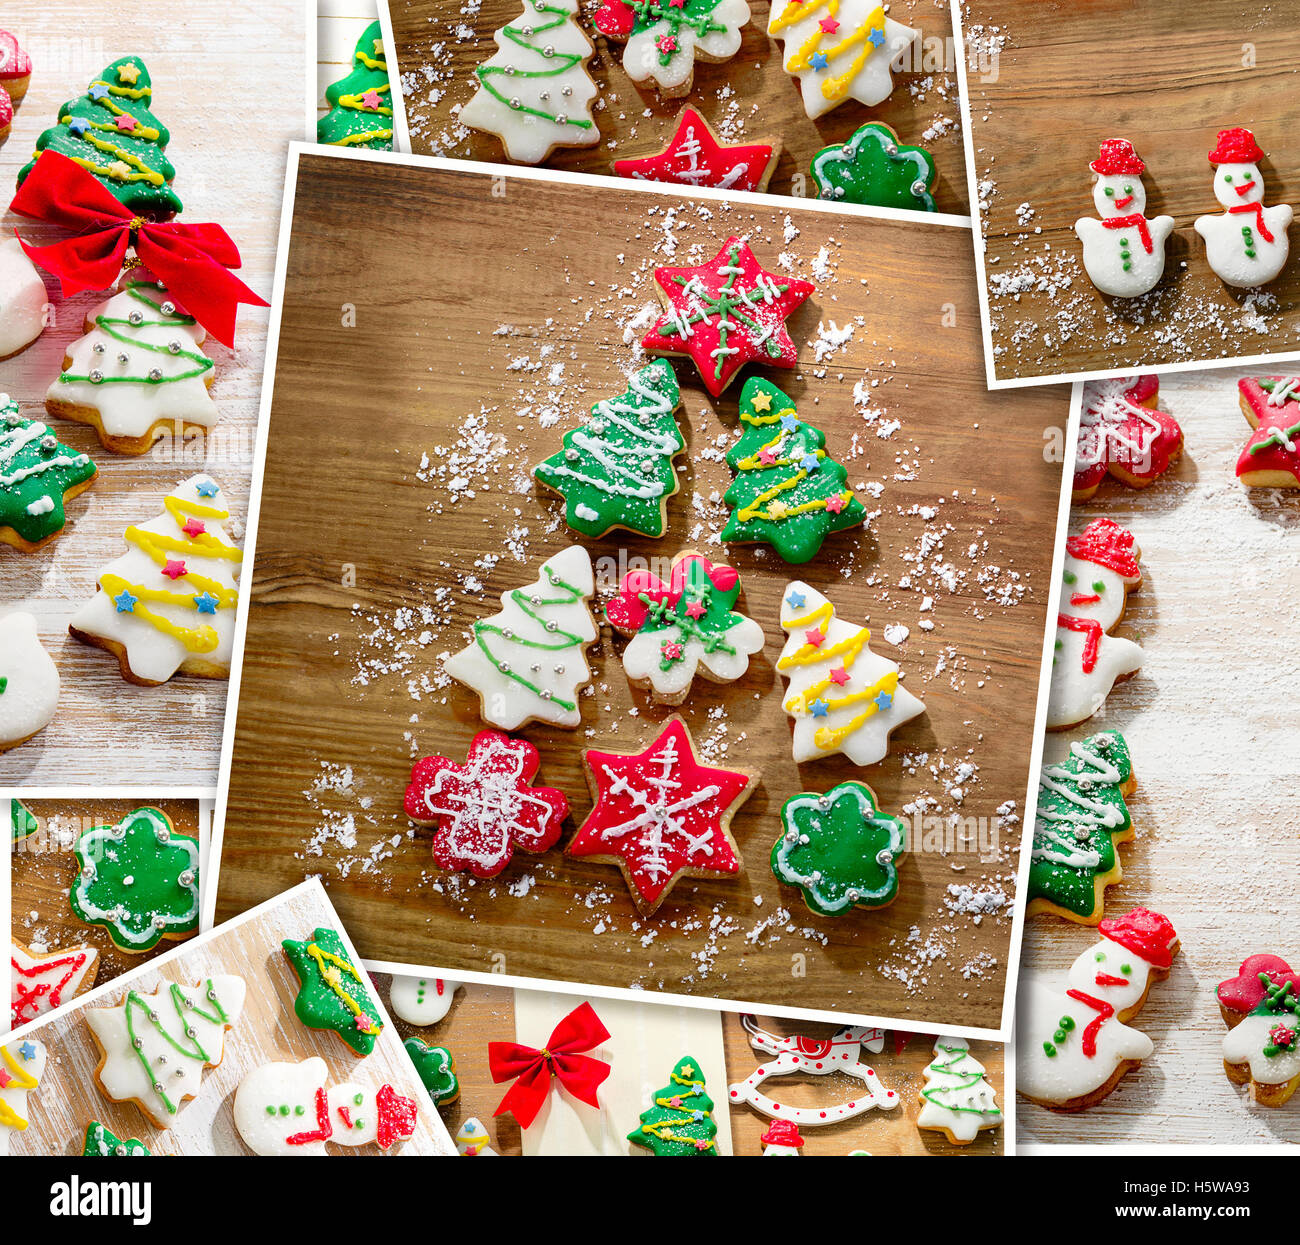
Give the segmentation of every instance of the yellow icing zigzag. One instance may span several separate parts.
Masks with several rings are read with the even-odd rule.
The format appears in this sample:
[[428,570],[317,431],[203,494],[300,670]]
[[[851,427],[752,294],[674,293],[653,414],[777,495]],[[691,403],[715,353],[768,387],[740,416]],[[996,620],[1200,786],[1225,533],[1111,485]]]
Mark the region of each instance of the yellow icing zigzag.
[[[860,48],[843,74],[826,77],[821,82],[822,95],[829,101],[841,101],[846,97],[853,81],[877,47],[867,40],[872,31],[886,32],[883,4],[870,12],[860,27],[824,50],[820,45],[826,33],[819,25],[791,57],[786,67],[788,72],[795,73],[810,69],[813,55],[821,49],[829,64],[856,48]],[[834,18],[839,10],[839,0],[791,0],[784,11],[770,22],[769,33],[776,34],[808,16],[825,8],[827,17]]]

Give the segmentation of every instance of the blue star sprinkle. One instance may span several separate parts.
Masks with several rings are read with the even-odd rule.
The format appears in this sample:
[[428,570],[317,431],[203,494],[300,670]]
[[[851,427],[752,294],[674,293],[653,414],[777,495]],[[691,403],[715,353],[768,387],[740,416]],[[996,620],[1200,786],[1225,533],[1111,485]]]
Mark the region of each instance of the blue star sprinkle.
[[786,414],[781,417],[780,424],[784,432],[794,432],[799,426],[799,421],[794,415]]
[[872,28],[867,38],[876,49],[885,44],[885,36],[884,31],[880,28]]
[[800,609],[804,607],[806,600],[805,594],[795,591],[791,591],[786,598],[787,605],[792,609]]
[[139,599],[132,595],[129,590],[125,589],[114,599],[117,613],[132,613]]
[[813,717],[820,718],[828,717],[829,709],[827,704],[823,699],[819,698],[808,707]]
[[70,119],[68,126],[69,131],[73,136],[82,137],[90,127],[88,121],[82,118],[74,117]]
[[195,607],[200,614],[216,615],[219,600],[215,595],[206,592],[193,598]]
[[893,702],[893,694],[883,690],[874,698],[874,702],[878,710],[882,712],[890,707]]
[[825,69],[828,64],[828,58],[823,52],[816,52],[810,59],[810,63],[813,69],[820,71]]
[[96,83],[89,88],[87,93],[90,99],[97,101],[104,99],[110,94],[109,88],[105,85],[101,83]]
[[206,480],[198,483],[196,487],[197,494],[201,497],[208,498],[215,497],[218,491],[218,487],[212,480]]
[[800,460],[799,464],[802,469],[810,472],[818,469],[819,465],[819,460],[815,453],[808,453]]
[[30,1041],[26,1041],[19,1046],[19,1052],[24,1061],[29,1061],[34,1058],[37,1052],[34,1044]]

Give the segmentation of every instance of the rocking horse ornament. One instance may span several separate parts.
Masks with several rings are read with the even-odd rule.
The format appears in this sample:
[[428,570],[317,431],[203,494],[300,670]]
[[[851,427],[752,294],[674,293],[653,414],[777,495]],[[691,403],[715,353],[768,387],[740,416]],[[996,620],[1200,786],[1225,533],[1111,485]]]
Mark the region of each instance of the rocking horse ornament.
[[[862,1050],[881,1052],[884,1042],[884,1030],[859,1026],[843,1027],[828,1039],[814,1039],[802,1036],[778,1037],[758,1027],[752,1015],[741,1017],[752,1047],[773,1057],[742,1082],[730,1086],[729,1095],[731,1103],[747,1103],[768,1116],[803,1126],[825,1125],[862,1114],[874,1108],[890,1110],[900,1105],[899,1094],[883,1086],[873,1068],[860,1060]],[[768,1079],[797,1073],[820,1076],[839,1073],[858,1079],[864,1084],[861,1096],[839,1104],[821,1107],[798,1107],[778,1102],[762,1093],[760,1088]]]

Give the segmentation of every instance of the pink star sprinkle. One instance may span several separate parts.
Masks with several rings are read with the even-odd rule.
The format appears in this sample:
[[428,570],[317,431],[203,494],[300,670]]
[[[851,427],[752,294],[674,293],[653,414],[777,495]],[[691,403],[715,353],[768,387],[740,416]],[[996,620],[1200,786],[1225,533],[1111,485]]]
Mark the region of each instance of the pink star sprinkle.
[[758,455],[759,461],[765,465],[772,465],[777,461],[777,457],[774,451],[765,447],[759,451]]
[[656,42],[656,47],[663,52],[675,52],[679,49],[676,37],[671,35],[663,35]]
[[185,576],[188,572],[184,562],[168,559],[162,569],[162,574],[174,581],[175,580]]
[[842,665],[829,671],[829,677],[834,684],[839,685],[843,685],[847,683],[849,679],[849,673],[845,667]]
[[118,116],[115,123],[118,130],[124,132],[130,132],[134,130],[136,126],[136,121],[132,116],[124,114]]
[[693,602],[687,606],[686,611],[687,616],[693,619],[697,619],[703,616],[706,612],[705,606],[699,602]]
[[206,534],[206,527],[202,522],[194,518],[189,518],[182,528],[182,531],[188,536],[192,538],[201,535]]
[[818,649],[822,644],[825,638],[820,630],[815,628],[805,631],[805,639],[808,645]]
[[372,89],[365,92],[361,97],[362,103],[365,108],[373,110],[378,110],[381,103],[379,93]]
[[832,513],[838,514],[843,510],[846,503],[842,494],[836,494],[826,499],[826,509]]
[[834,17],[829,17],[822,19],[819,23],[819,28],[823,33],[832,34],[838,30],[840,24]]

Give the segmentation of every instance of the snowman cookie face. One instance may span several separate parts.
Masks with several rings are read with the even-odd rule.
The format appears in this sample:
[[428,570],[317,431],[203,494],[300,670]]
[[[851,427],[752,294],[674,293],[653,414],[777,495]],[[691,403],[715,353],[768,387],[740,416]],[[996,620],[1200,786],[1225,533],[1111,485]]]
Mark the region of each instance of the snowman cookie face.
[[1073,616],[1095,620],[1107,631],[1119,622],[1124,613],[1127,591],[1141,582],[1139,578],[1125,578],[1112,569],[1093,562],[1067,555],[1063,572],[1061,611]]
[[1093,200],[1102,219],[1145,214],[1146,204],[1145,189],[1140,176],[1112,175],[1097,175],[1093,190]]
[[1264,183],[1258,167],[1253,164],[1229,164],[1219,166],[1215,174],[1213,186],[1215,197],[1222,206],[1230,208],[1240,205],[1261,202],[1264,197]]
[[311,1057],[299,1063],[271,1062],[250,1072],[239,1085],[234,1102],[234,1121],[241,1138],[256,1155],[266,1156],[324,1155],[326,1141],[332,1134],[326,1085],[329,1069],[320,1057]]
[[402,975],[393,975],[388,1003],[392,1012],[407,1023],[422,1027],[434,1025],[445,1018],[460,983],[453,980]]

